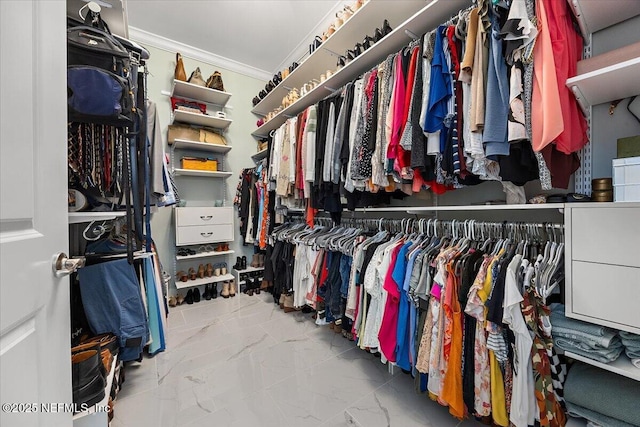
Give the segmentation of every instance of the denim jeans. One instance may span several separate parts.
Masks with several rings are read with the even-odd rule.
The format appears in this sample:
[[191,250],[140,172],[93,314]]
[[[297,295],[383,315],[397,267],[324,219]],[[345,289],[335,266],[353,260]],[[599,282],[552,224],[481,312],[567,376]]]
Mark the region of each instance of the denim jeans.
[[343,298],[347,298],[349,287],[349,281],[352,263],[352,257],[346,255],[342,255],[340,262],[340,267],[341,285],[340,292]]
[[342,254],[338,252],[330,252],[327,254],[329,257],[327,262],[328,272],[328,276],[326,280],[326,293],[325,300],[327,308],[330,311],[333,318],[338,320],[341,316],[341,293],[340,293],[342,282],[340,271],[340,266]]
[[98,334],[111,332],[118,337],[120,345],[119,359],[123,361],[138,360],[148,340],[148,328],[146,312],[142,301],[141,290],[134,267],[128,263],[125,258],[84,267],[79,270],[80,291],[86,316],[93,333]]

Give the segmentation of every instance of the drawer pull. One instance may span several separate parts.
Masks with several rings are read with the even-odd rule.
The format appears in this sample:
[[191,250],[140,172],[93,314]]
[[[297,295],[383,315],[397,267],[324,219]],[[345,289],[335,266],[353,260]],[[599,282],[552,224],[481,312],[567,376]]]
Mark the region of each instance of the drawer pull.
[[208,215],[206,216],[200,216],[200,218],[204,221],[208,221],[212,219],[212,215]]
[[205,233],[200,233],[202,237],[211,237],[213,234],[213,232],[209,232]]

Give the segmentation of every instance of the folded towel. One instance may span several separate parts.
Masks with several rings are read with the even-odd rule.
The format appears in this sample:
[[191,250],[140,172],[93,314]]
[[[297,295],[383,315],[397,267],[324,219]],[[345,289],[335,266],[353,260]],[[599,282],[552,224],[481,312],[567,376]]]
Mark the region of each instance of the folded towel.
[[623,340],[624,341],[634,342],[638,343],[635,345],[640,345],[640,335],[635,334],[625,331],[619,331],[619,334]]
[[583,418],[588,420],[598,426],[615,427],[636,427],[633,425],[625,422],[599,413],[574,404],[567,401],[566,404],[567,408],[567,412],[570,416]]
[[[624,422],[636,426],[640,426],[640,387],[640,383],[634,380],[594,366],[577,362],[569,370],[564,386],[564,397],[567,402]],[[601,423],[608,426],[613,424]]]
[[620,355],[624,349],[620,342],[618,346],[614,346],[607,349],[601,349],[597,350],[587,346],[582,342],[570,340],[562,337],[554,337],[553,340],[554,345],[563,350],[572,352],[603,363],[609,363],[615,361]]

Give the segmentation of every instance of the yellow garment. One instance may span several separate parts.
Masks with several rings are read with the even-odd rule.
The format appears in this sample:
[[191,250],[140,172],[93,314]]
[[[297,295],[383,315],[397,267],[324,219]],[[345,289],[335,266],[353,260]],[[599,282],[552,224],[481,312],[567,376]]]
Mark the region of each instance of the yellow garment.
[[489,349],[489,353],[491,372],[491,398],[492,416],[494,423],[500,426],[509,427],[509,419],[506,408],[506,401],[503,376],[500,367],[493,351]]

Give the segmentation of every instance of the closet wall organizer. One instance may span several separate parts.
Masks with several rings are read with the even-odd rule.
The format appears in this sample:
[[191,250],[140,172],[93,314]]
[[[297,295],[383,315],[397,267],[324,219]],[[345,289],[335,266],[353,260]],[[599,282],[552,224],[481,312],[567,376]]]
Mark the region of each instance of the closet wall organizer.
[[[333,65],[305,68],[331,51],[328,42],[355,30],[358,13],[371,12],[381,4],[370,0],[257,103],[253,111],[267,116],[252,135],[269,141],[267,186],[275,192],[276,212],[287,214],[287,224],[275,229],[266,248],[265,280],[273,282],[276,300],[288,311],[309,305],[318,310],[317,324],[328,324],[367,351],[378,352],[390,367],[398,366],[415,375],[417,386],[460,418],[467,416],[489,417],[496,425],[564,425],[568,412],[596,421],[604,405],[584,409],[574,386],[566,403],[562,396],[566,360],[575,362],[568,378],[579,378],[582,362],[639,381],[638,323],[633,304],[639,297],[640,270],[630,246],[640,239],[640,203],[563,203],[585,201],[579,196],[526,198],[522,184],[539,180],[544,191],[568,187],[575,171],[575,190],[590,195],[592,162],[588,127],[593,109],[588,103],[606,103],[640,94],[640,86],[634,75],[638,54],[614,55],[614,63],[601,57],[588,64],[580,60],[592,33],[640,15],[640,3],[623,1],[615,12],[607,13],[602,2],[541,0],[429,2],[404,21],[392,24],[394,30],[336,72]],[[501,181],[508,204],[437,206],[440,194],[489,180]],[[445,216],[463,219],[433,228],[433,223],[383,220],[381,226],[365,217],[400,214]],[[519,211],[531,218],[526,225],[505,223],[472,226],[469,217]],[[421,202],[406,198],[403,206],[371,207],[427,189],[435,195],[435,206],[413,206]],[[321,71],[325,80],[279,110],[278,105],[287,92],[317,78]],[[637,424],[638,409],[617,404],[618,422]],[[533,219],[546,210],[565,223],[551,228]],[[598,331],[608,339],[572,339],[581,328]],[[343,205],[365,219],[344,218]],[[610,153],[596,161],[611,168]],[[599,138],[592,142],[597,147],[612,144]],[[623,129],[638,134],[635,122]],[[601,283],[612,283],[603,297]],[[301,212],[305,218],[294,220],[291,214]],[[318,217],[323,211],[331,215],[331,220]],[[450,243],[436,246],[445,237]]]
[[165,349],[164,333],[166,326],[165,293],[161,266],[152,240],[150,223],[151,203],[158,207],[169,203],[172,193],[165,179],[168,175],[163,158],[162,140],[155,136],[155,106],[147,100],[147,61],[149,54],[146,49],[126,39],[110,33],[108,24],[103,21],[95,4],[86,10],[85,22],[76,22],[77,10],[68,18],[68,151],[70,248],[72,257],[81,259],[80,268],[71,277],[71,344],[73,402],[79,406],[86,404],[91,408],[74,416],[74,426],[107,426],[112,416],[113,403],[124,379],[124,362],[142,359],[144,350],[152,355]]

